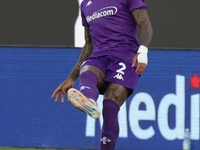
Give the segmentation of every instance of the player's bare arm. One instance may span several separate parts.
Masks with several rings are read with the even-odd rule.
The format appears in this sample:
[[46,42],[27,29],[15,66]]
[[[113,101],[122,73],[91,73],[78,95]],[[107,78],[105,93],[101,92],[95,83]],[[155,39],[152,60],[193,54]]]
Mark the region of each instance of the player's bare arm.
[[90,31],[88,27],[85,27],[85,45],[84,45],[78,60],[77,63],[73,69],[69,76],[69,78],[73,79],[75,81],[79,76],[80,67],[84,60],[89,57],[92,53],[93,46],[91,36]]
[[[143,9],[137,9],[132,12],[132,13],[135,19],[135,20],[140,28],[141,30],[140,41],[140,45],[143,45],[147,47],[148,48],[150,43],[152,39],[153,31],[150,20],[148,15],[147,10]],[[138,63],[138,67],[136,71],[136,73],[141,74],[146,68],[147,64],[143,63]],[[138,56],[138,53],[134,58],[133,63],[133,65],[134,67],[137,60]]]
[[56,95],[55,102],[58,102],[58,100],[61,94],[62,94],[61,101],[63,104],[65,95],[67,93],[68,89],[72,88],[74,85],[74,83],[79,76],[80,67],[83,61],[91,55],[92,53],[93,46],[91,36],[90,31],[88,27],[85,27],[85,45],[84,45],[78,60],[76,64],[68,77],[64,82],[62,82],[54,92],[52,96],[53,99]]
[[148,48],[150,43],[152,39],[153,31],[150,20],[148,15],[147,10],[143,9],[137,9],[132,12],[132,13],[135,19],[135,20],[140,28],[141,28],[140,43],[140,45],[143,45],[147,47]]

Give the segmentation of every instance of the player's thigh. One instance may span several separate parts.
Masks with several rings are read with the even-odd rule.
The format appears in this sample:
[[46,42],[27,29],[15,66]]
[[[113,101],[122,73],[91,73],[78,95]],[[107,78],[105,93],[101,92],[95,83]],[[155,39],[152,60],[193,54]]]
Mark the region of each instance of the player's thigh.
[[106,77],[105,73],[98,68],[92,65],[85,65],[87,66],[83,66],[80,71],[80,74],[86,71],[91,71],[92,72],[97,76],[98,80],[98,87],[102,88],[100,87],[104,86],[105,83],[104,82],[105,77]]
[[118,106],[122,106],[122,105],[128,97],[129,91],[130,90],[121,85],[116,83],[109,83],[109,84],[104,94],[104,99],[111,99],[115,101],[120,105]]

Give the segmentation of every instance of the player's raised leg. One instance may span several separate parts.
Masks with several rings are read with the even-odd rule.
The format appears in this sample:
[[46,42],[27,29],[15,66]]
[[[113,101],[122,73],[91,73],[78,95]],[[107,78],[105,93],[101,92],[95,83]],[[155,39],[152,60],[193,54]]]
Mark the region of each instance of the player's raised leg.
[[101,135],[101,139],[100,150],[114,150],[118,137],[119,132],[118,113],[120,109],[120,107],[124,102],[127,98],[128,94],[128,89],[124,87],[121,85],[114,83],[110,83],[109,86],[108,86],[104,96],[103,107],[102,116],[103,114],[103,125]]
[[93,66],[87,65],[89,66],[84,66],[81,70],[79,87],[78,90],[77,90],[73,88],[69,89],[67,94],[68,96],[68,98],[75,107],[91,116],[91,117],[96,119],[97,118],[100,116],[100,112],[97,106],[96,107],[96,102],[98,98],[99,94],[99,91],[97,87],[98,84],[101,84],[105,77],[105,74],[100,70],[94,66]]
[[91,100],[93,99],[90,100],[83,94],[79,91],[73,88],[69,89],[67,94],[68,96],[68,98],[75,107],[80,110],[86,113],[91,116],[91,117],[95,119],[100,117],[100,112],[97,106],[96,105],[95,101]]

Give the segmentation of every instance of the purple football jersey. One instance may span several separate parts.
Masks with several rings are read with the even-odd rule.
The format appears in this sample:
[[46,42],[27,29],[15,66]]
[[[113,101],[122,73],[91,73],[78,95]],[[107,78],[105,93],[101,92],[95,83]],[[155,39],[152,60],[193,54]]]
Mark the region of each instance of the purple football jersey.
[[91,34],[93,46],[93,52],[92,56],[97,56],[112,55],[132,63],[133,57],[137,52],[139,45],[139,41],[137,35],[137,24],[131,12],[135,9],[146,9],[146,6],[144,0],[84,0],[81,5],[81,10],[82,22],[83,26],[88,26]]

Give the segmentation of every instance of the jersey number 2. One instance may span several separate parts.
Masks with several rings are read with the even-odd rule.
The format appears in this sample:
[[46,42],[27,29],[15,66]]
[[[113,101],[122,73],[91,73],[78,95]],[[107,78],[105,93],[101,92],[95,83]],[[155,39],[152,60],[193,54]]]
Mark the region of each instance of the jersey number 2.
[[126,69],[126,65],[124,63],[120,62],[119,65],[119,66],[123,66],[119,69],[115,71],[124,75],[124,70]]

